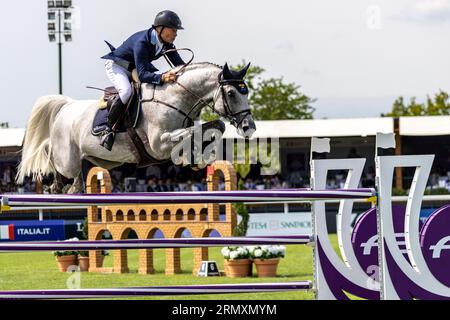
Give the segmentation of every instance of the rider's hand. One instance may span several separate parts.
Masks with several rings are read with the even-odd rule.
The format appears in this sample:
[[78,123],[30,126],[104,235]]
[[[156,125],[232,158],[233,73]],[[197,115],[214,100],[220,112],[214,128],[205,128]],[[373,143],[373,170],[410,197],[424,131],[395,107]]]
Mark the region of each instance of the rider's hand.
[[176,73],[170,71],[163,74],[162,75],[162,81],[165,83],[171,83],[175,82],[177,77]]

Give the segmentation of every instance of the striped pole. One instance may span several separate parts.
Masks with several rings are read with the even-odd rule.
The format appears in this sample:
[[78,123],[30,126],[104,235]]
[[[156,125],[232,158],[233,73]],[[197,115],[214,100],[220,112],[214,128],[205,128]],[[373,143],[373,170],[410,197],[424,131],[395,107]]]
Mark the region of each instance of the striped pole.
[[217,237],[195,238],[150,239],[136,240],[106,240],[84,241],[58,241],[36,242],[10,242],[0,243],[0,252],[42,251],[87,250],[118,249],[139,249],[162,248],[183,248],[206,247],[231,246],[244,245],[289,245],[308,244],[312,242],[312,235],[293,235],[291,236],[274,236],[252,237]]
[[298,189],[296,190],[275,190],[253,191],[210,191],[188,192],[163,192],[141,193],[94,194],[64,195],[16,194],[0,195],[2,206],[2,210],[8,210],[8,207],[43,206],[59,206],[63,205],[72,206],[97,206],[131,204],[160,204],[183,203],[215,203],[238,202],[285,201],[307,201],[322,200],[345,199],[369,199],[375,196],[375,189],[352,189],[320,190]]
[[282,292],[304,290],[312,289],[312,281],[298,281],[299,282],[263,283],[227,284],[189,285],[142,287],[120,288],[109,288],[101,289],[97,288],[91,289],[61,289],[39,290],[20,290],[0,291],[0,299],[73,299],[96,298],[114,298],[132,296],[136,297],[151,296],[184,295],[217,294],[247,293],[270,292]]

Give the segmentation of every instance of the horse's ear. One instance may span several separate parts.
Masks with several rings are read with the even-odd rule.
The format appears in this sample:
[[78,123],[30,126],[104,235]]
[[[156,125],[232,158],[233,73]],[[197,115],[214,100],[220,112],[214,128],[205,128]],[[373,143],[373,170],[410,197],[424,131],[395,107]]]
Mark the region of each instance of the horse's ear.
[[223,68],[223,78],[226,79],[232,79],[233,77],[227,63],[226,62]]
[[251,63],[249,62],[244,68],[239,71],[239,73],[242,79],[244,78],[249,68]]

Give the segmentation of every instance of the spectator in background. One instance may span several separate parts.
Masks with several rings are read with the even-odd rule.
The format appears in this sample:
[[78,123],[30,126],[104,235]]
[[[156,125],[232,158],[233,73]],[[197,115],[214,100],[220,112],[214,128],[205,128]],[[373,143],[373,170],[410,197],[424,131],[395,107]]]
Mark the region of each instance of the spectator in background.
[[166,186],[168,191],[171,192],[177,191],[174,184],[173,183],[171,179],[167,179],[166,182]]
[[347,158],[361,158],[361,156],[357,153],[356,148],[352,147],[352,149],[351,147],[347,156]]
[[122,171],[120,170],[116,170],[112,169],[114,170],[110,171],[111,179],[112,177],[113,182],[118,183],[121,181],[122,177]]
[[161,170],[159,166],[155,165],[151,166],[149,166],[146,171],[146,177],[149,177],[153,176],[157,178],[157,179],[161,179]]
[[166,185],[165,181],[164,181],[160,179],[159,179],[157,183],[157,191],[160,192],[165,192],[169,191],[168,187]]
[[300,171],[294,171],[290,173],[288,177],[288,181],[291,188],[299,188],[303,187],[303,178]]
[[157,185],[155,180],[157,179],[153,176],[149,178],[147,182],[147,192],[157,192]]
[[256,186],[252,179],[248,178],[247,178],[244,183],[244,186],[246,190],[253,190],[257,187]]
[[3,172],[2,179],[4,184],[8,185],[12,183],[13,179],[13,173],[10,166],[7,166]]

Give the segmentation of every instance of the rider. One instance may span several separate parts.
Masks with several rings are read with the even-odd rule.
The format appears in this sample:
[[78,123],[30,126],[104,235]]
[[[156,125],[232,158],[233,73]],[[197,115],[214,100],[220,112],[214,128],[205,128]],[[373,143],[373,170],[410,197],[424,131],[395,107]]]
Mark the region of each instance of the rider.
[[[153,66],[151,62],[161,57],[164,51],[175,48],[173,43],[177,35],[177,30],[183,29],[179,16],[175,12],[169,10],[165,10],[156,15],[153,25],[150,29],[138,32],[129,37],[123,44],[116,49],[110,44],[106,42],[112,51],[101,58],[106,60],[105,64],[107,76],[120,94],[113,100],[108,117],[108,126],[101,140],[101,145],[110,151],[114,141],[114,133],[112,127],[122,114],[125,112],[127,103],[132,94],[132,87],[130,81],[132,69],[136,69],[141,83],[149,83],[157,85],[174,82],[176,79],[176,74],[171,71],[161,74],[154,73],[159,70]],[[167,54],[167,57],[174,66],[184,65],[184,62],[176,51]]]

